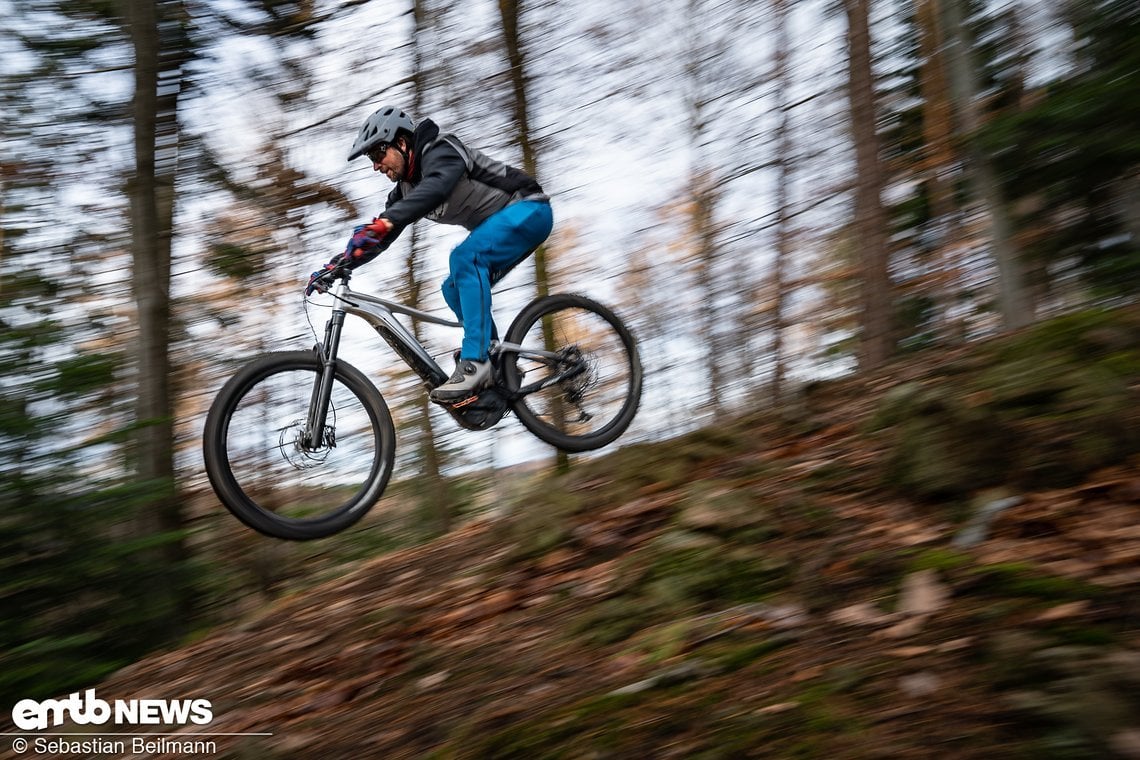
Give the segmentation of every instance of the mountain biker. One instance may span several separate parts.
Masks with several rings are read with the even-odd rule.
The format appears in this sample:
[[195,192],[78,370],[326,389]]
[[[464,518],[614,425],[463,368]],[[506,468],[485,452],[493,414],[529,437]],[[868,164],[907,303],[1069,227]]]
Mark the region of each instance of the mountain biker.
[[491,285],[540,245],[551,232],[553,220],[549,198],[534,178],[463,144],[455,135],[443,134],[432,120],[424,118],[417,124],[399,107],[387,105],[370,115],[361,127],[348,156],[349,162],[363,155],[394,184],[383,211],[371,223],[357,227],[344,252],[311,276],[305,293],[326,289],[330,272],[342,264],[352,269],[377,257],[408,226],[421,218],[465,227],[471,233],[450,253],[450,274],[441,286],[444,299],[463,326],[463,338],[453,375],[429,394],[434,401],[453,403],[472,397],[492,381],[488,351],[492,337]]

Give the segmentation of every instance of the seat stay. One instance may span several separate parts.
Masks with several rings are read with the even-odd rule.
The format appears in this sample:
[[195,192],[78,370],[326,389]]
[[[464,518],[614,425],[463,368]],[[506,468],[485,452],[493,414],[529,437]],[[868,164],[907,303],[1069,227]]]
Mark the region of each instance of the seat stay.
[[587,370],[584,364],[579,363],[563,371],[554,373],[535,382],[521,386],[515,393],[521,397],[550,387],[571,379],[580,375]]
[[563,352],[554,352],[538,349],[531,349],[515,343],[502,343],[497,346],[496,351],[500,354],[512,353],[524,358],[533,359],[547,364],[552,373],[534,382],[520,386],[514,393],[518,398],[547,388],[574,378],[586,371],[587,367],[585,363],[579,359],[564,369],[557,371],[552,370],[567,358]]
[[500,354],[509,353],[513,353],[522,357],[552,361],[560,359],[560,354],[540,349],[534,349],[515,343],[503,342],[498,344],[494,350]]

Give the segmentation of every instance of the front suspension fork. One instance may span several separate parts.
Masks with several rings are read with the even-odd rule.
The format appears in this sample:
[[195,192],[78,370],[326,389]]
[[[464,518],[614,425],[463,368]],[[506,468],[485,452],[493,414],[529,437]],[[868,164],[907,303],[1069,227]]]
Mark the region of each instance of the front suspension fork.
[[325,428],[335,375],[337,355],[341,333],[345,319],[345,311],[334,310],[326,327],[324,343],[315,345],[314,349],[318,358],[320,370],[314,381],[302,444],[307,450],[316,450],[325,446]]

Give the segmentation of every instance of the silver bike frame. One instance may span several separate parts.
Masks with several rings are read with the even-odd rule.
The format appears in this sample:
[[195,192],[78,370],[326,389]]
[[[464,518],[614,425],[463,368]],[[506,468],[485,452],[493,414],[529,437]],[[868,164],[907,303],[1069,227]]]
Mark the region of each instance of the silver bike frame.
[[410,330],[395,317],[397,313],[406,315],[414,319],[452,328],[461,328],[463,324],[384,298],[354,291],[342,279],[332,293],[338,304],[333,308],[361,318],[373,327],[376,331],[391,347],[424,381],[431,389],[447,381],[448,375],[418,341]]
[[[324,343],[315,347],[322,364],[322,370],[314,384],[304,441],[307,446],[317,449],[325,444],[325,424],[334,375],[341,332],[346,314],[356,315],[372,326],[401,359],[421,378],[428,389],[433,389],[447,381],[448,375],[419,342],[414,335],[395,315],[402,314],[413,319],[452,328],[462,328],[462,323],[440,317],[389,299],[352,290],[344,279],[340,279],[331,291],[335,303],[326,330]],[[544,350],[528,349],[514,343],[499,343],[495,350],[500,353],[511,353],[547,361],[557,360],[559,355]],[[524,395],[573,377],[586,369],[583,365],[547,377],[538,382],[517,389],[518,395]]]
[[[431,389],[447,381],[448,375],[418,341],[410,330],[396,318],[395,314],[403,314],[413,319],[452,328],[461,329],[463,323],[444,318],[406,305],[390,299],[354,291],[343,280],[338,282],[332,294],[339,304],[334,308],[364,319],[425,382]],[[500,353],[514,353],[549,359],[555,358],[554,354],[539,350],[526,350],[522,345],[500,342],[495,350]]]

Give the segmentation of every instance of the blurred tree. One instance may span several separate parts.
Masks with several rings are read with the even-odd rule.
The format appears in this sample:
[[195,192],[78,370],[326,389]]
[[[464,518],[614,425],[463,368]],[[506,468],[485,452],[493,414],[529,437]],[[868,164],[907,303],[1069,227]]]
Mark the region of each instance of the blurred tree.
[[[502,24],[502,40],[508,64],[508,79],[512,96],[510,100],[514,138],[521,151],[524,171],[541,180],[538,163],[538,157],[531,128],[531,105],[528,96],[528,84],[531,74],[526,53],[526,46],[522,31],[524,9],[522,0],[499,0],[500,19]],[[534,255],[536,270],[536,285],[539,296],[546,295],[549,291],[544,249],[540,246]]]
[[[894,312],[900,347],[920,347],[934,340],[960,339],[979,326],[989,333],[994,326],[989,314],[996,312],[1008,323],[1000,302],[1011,303],[1012,293],[1020,290],[1031,311],[1030,281],[1044,279],[1044,271],[1019,252],[1005,258],[1015,263],[1003,268],[995,253],[1023,247],[1023,234],[1002,243],[1011,205],[1001,198],[979,192],[988,167],[998,154],[978,144],[977,135],[966,133],[960,110],[962,103],[951,86],[951,72],[971,83],[978,95],[970,100],[977,125],[1023,108],[1032,48],[1017,3],[995,6],[972,2],[965,10],[969,50],[954,65],[955,45],[946,45],[945,0],[925,0],[914,4],[900,4],[891,48],[882,58],[885,127],[883,137],[888,170],[887,195],[891,200],[891,270],[896,291]],[[1021,288],[1009,287],[1020,280]]]
[[935,315],[936,331],[946,335],[950,304],[954,297],[952,293],[955,249],[949,243],[958,237],[958,212],[953,183],[958,161],[953,142],[953,117],[945,63],[942,53],[943,43],[938,16],[937,0],[919,0],[916,5],[920,60],[919,80],[922,103],[923,154],[921,164],[924,192],[929,204],[928,217],[933,225],[931,245],[937,274],[932,300],[938,304]]
[[[689,409],[687,384],[683,376],[683,357],[671,345],[671,340],[678,338],[670,326],[677,301],[670,289],[660,287],[659,282],[662,253],[667,252],[671,244],[676,246],[676,240],[644,241],[643,246],[631,252],[630,261],[620,279],[620,291],[635,303],[624,315],[638,340],[642,363],[647,376],[654,377],[656,386],[661,390],[662,402],[656,405],[648,412],[661,418],[654,427],[670,435],[680,435],[690,428],[693,419]],[[659,209],[663,228],[673,212],[671,208]]]
[[901,96],[904,104],[919,101],[911,118],[899,113],[900,132],[913,131],[912,137],[900,135],[897,147],[903,167],[898,167],[914,185],[914,191],[894,208],[895,237],[904,241],[917,265],[917,275],[905,288],[896,311],[902,345],[921,346],[932,340],[953,340],[957,332],[950,322],[962,283],[958,278],[964,231],[955,183],[961,170],[955,146],[954,119],[948,86],[937,0],[922,0],[914,5],[914,20],[900,36],[918,41],[911,45],[915,71],[914,80]]
[[697,362],[709,388],[702,402],[715,419],[727,414],[734,389],[751,390],[755,384],[751,362],[743,358],[750,351],[750,305],[747,300],[758,277],[751,268],[745,239],[752,233],[744,229],[746,220],[733,213],[728,201],[735,185],[743,185],[760,169],[770,166],[771,149],[740,150],[759,141],[752,119],[762,115],[755,102],[766,73],[749,59],[747,46],[741,45],[742,30],[754,28],[762,20],[752,3],[727,3],[686,0],[678,11],[689,33],[681,38],[676,61],[682,99],[679,119],[688,161],[682,208],[688,262],[693,275],[695,309],[690,318],[703,351]]
[[949,319],[961,297],[959,258],[966,247],[963,243],[961,196],[955,189],[962,168],[955,149],[956,133],[946,77],[940,27],[934,0],[925,0],[914,5],[902,4],[890,45],[881,56],[882,138],[890,224],[890,265],[894,290],[892,309],[898,347],[914,349],[950,336]]
[[1140,288],[1140,142],[1137,138],[1140,110],[1136,84],[1140,63],[1140,6],[1125,0],[1099,0],[1095,2],[1071,2],[1064,6],[1074,42],[1071,66],[1026,96],[1023,109],[1000,111],[982,130],[982,145],[995,158],[1004,190],[1017,207],[1019,236],[1041,268],[1049,273],[1048,284],[1053,302],[1062,307],[1083,301],[1081,293],[1071,293],[1074,282],[1080,284],[1096,299],[1133,299]]
[[[10,455],[0,457],[0,518],[4,523],[2,614],[3,691],[23,685],[21,696],[50,696],[94,678],[186,630],[189,568],[184,561],[172,562],[164,551],[177,546],[182,534],[156,533],[150,520],[154,481],[136,478],[138,447],[129,445],[144,425],[132,411],[138,366],[128,359],[138,333],[121,273],[128,271],[124,179],[132,174],[124,158],[129,139],[130,46],[118,5],[78,1],[20,5],[7,19],[1,86],[5,123],[0,160],[2,206],[0,254],[0,344],[4,415]],[[160,484],[159,498],[165,498],[174,483],[170,477]],[[81,223],[55,224],[62,214]]]
[[943,28],[949,87],[959,130],[963,140],[963,150],[974,192],[983,205],[989,220],[989,244],[998,272],[999,307],[1005,329],[1017,329],[1033,321],[1033,308],[1026,289],[1023,261],[1017,247],[1008,207],[991,154],[985,150],[978,138],[985,121],[983,93],[971,34],[965,19],[965,0],[931,0],[941,4],[940,20]]
[[887,220],[883,205],[884,173],[880,161],[880,145],[876,127],[877,121],[869,16],[869,0],[844,0],[843,6],[848,22],[848,58],[850,117],[856,157],[856,188],[853,224],[861,269],[859,359],[863,371],[876,369],[893,354],[894,340],[891,320],[892,292],[888,266]]
[[147,550],[155,538],[139,534],[133,525],[152,497],[148,484],[125,481],[114,463],[114,452],[131,432],[102,424],[117,392],[116,384],[124,363],[118,355],[100,351],[74,351],[67,345],[73,335],[66,324],[51,319],[60,287],[38,272],[4,268],[5,293],[0,298],[0,432],[7,442],[0,452],[0,698],[9,704],[20,698],[47,698],[93,682],[169,638],[169,620],[177,614],[166,595],[138,593],[154,578],[175,578],[166,560]]
[[790,215],[790,196],[793,179],[794,164],[791,117],[791,98],[792,76],[790,61],[792,46],[789,25],[789,9],[787,0],[771,0],[775,29],[775,43],[772,75],[775,87],[777,120],[775,138],[777,143],[775,160],[777,168],[775,210],[775,258],[773,269],[771,320],[773,368],[770,395],[777,405],[782,398],[787,371],[786,346],[784,336],[787,329],[788,275],[793,239]]
[[[104,231],[122,229],[121,196],[97,184],[101,173],[94,173],[90,187],[103,195],[76,195],[68,212],[84,218],[82,226],[68,225],[59,238],[48,221],[56,216],[79,177],[56,159],[58,135],[42,127],[47,121],[39,87],[58,85],[77,112],[50,110],[68,124],[68,141],[86,149],[83,171],[89,172],[106,158],[96,137],[115,132],[119,121],[90,124],[84,116],[96,110],[84,102],[73,71],[90,62],[77,49],[108,58],[122,52],[108,17],[87,15],[91,9],[70,3],[71,19],[45,11],[37,31],[59,24],[68,28],[47,48],[30,36],[23,51],[30,64],[27,86],[13,87],[6,71],[0,90],[8,107],[1,169],[3,202],[0,223],[0,430],[8,443],[0,454],[0,694],[5,698],[46,698],[93,681],[170,638],[170,620],[179,620],[170,594],[139,594],[140,587],[153,583],[172,585],[185,576],[183,566],[173,567],[149,548],[166,540],[137,529],[151,497],[149,483],[133,483],[123,454],[134,427],[124,408],[131,393],[129,346],[134,333],[122,308],[127,296],[113,276],[122,263],[121,239]],[[22,29],[28,18],[8,19]]]
[[[185,527],[175,473],[174,452],[174,404],[171,386],[171,248],[175,201],[174,195],[180,133],[178,107],[183,69],[192,51],[184,28],[187,18],[180,0],[130,0],[127,5],[127,26],[134,53],[134,93],[132,103],[135,170],[129,185],[133,290],[137,308],[137,444],[134,454],[139,479],[150,486],[154,498],[148,511],[153,531],[173,537],[161,547],[171,567],[182,565],[190,555],[183,541],[175,538]],[[161,583],[156,591],[176,595],[180,614],[169,622],[174,629],[185,627],[193,612],[192,593],[178,584]]]
[[[447,451],[437,432],[433,406],[424,392],[415,392],[409,401],[413,407],[412,424],[416,429],[415,443],[421,476],[415,480],[415,492],[420,501],[420,512],[429,519],[420,522],[430,526],[429,534],[443,534],[451,528],[456,514],[456,503],[443,472],[447,463]],[[413,0],[412,58],[412,98],[410,109],[413,114],[425,114],[431,78],[428,33],[439,15],[428,0]],[[426,247],[421,225],[412,226],[404,270],[404,292],[407,304],[417,309],[425,308],[423,290],[426,278],[422,270]],[[422,323],[413,321],[412,331],[422,344],[426,339]]]
[[[705,347],[704,368],[708,378],[708,389],[706,400],[714,419],[720,419],[727,410],[726,373],[727,366],[720,338],[720,319],[722,296],[718,266],[721,259],[721,228],[716,218],[719,203],[723,197],[723,190],[710,171],[693,167],[689,184],[689,202],[686,207],[692,244],[692,264],[695,272],[699,306],[695,315],[702,343]],[[690,101],[692,134],[699,141],[705,137],[705,124],[700,100]],[[694,164],[700,160],[694,157]]]
[[718,291],[718,266],[721,250],[720,230],[717,221],[718,205],[723,196],[723,188],[709,158],[714,138],[711,132],[711,123],[715,118],[712,108],[719,96],[723,82],[717,81],[714,68],[720,57],[710,49],[709,39],[716,31],[713,25],[702,25],[701,18],[707,10],[702,0],[688,0],[684,13],[685,25],[694,32],[686,37],[687,46],[682,52],[685,124],[691,147],[688,185],[686,189],[686,207],[691,256],[700,306],[694,314],[702,345],[707,348],[703,363],[708,380],[707,404],[715,420],[725,412],[726,399],[724,370],[726,365],[721,356],[718,334],[721,295]]
[[[510,100],[513,131],[522,155],[523,170],[542,181],[539,171],[538,160],[531,129],[531,106],[528,96],[528,85],[530,74],[526,52],[526,42],[523,36],[523,0],[499,0],[499,16],[501,21],[502,42],[508,65],[508,78],[512,95]],[[550,294],[550,275],[545,244],[538,246],[533,255],[536,293],[540,297]],[[553,326],[547,318],[542,326],[547,350],[554,350]],[[561,399],[555,399],[551,413],[559,427],[564,419]],[[569,468],[569,456],[561,450],[555,452],[556,466],[563,471]]]

